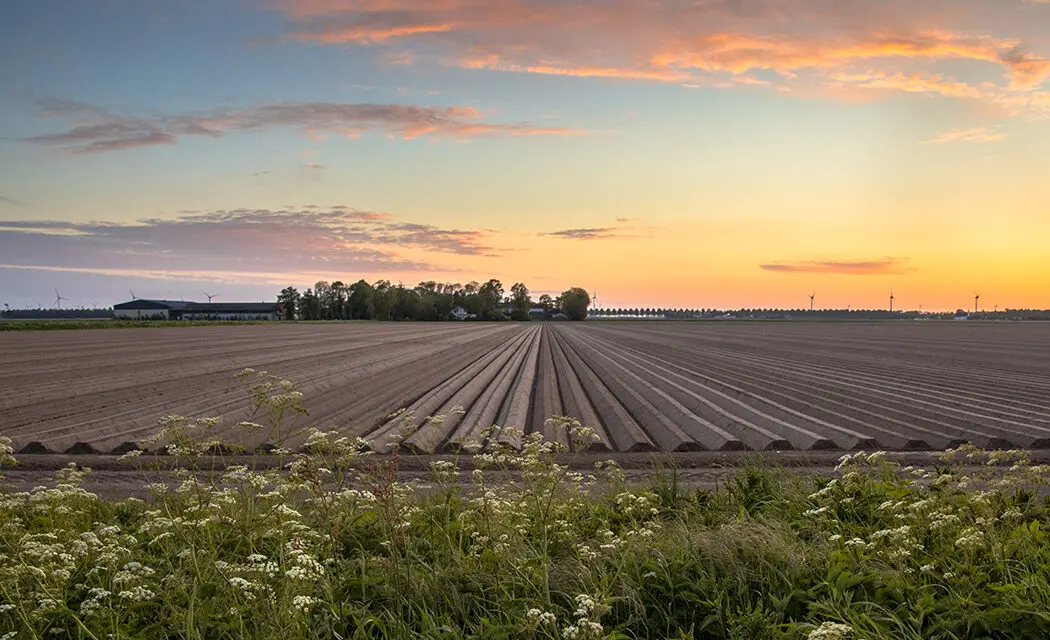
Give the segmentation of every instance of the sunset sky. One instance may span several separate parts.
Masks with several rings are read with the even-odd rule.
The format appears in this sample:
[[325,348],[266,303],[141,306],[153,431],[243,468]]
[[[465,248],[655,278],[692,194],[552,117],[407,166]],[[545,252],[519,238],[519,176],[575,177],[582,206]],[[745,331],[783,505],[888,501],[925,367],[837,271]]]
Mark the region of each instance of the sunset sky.
[[320,279],[466,282],[491,278],[525,282],[537,295],[579,285],[599,294],[601,306],[706,307],[804,307],[815,290],[817,307],[884,308],[893,289],[898,308],[953,309],[971,305],[977,291],[984,307],[1050,307],[1050,2],[1035,0],[5,0],[0,7],[0,305],[53,305],[55,287],[74,305],[107,305],[138,297],[202,299],[204,289],[226,301],[271,299],[287,283],[303,288]]

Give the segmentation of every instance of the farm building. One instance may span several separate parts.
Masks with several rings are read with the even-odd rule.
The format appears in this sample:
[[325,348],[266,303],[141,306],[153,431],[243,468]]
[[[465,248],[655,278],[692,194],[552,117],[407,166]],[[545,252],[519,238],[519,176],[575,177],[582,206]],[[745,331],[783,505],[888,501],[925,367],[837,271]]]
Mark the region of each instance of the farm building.
[[160,320],[279,320],[281,316],[275,303],[228,302],[215,303],[136,299],[128,302],[114,305],[113,314],[116,319],[133,320],[155,319]]

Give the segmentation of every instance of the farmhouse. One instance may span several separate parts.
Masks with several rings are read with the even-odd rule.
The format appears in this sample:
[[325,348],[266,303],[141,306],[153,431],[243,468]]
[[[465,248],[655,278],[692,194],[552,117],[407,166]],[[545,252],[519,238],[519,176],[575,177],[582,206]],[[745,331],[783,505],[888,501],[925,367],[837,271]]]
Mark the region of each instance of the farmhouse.
[[160,320],[279,320],[281,316],[275,303],[228,302],[212,303],[159,300],[136,299],[128,302],[114,305],[113,314],[116,319],[133,320],[155,319]]

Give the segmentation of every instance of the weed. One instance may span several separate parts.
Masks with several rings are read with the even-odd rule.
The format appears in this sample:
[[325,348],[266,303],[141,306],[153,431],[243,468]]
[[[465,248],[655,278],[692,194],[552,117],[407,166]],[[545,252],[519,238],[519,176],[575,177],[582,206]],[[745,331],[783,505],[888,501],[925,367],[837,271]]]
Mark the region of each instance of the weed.
[[[297,425],[307,419],[295,384],[249,370],[242,375],[252,401],[251,415],[235,427],[275,440],[282,466],[214,464],[224,431],[218,419],[168,417],[156,442],[168,456],[127,455],[144,473],[152,498],[105,501],[87,489],[90,471],[70,464],[47,486],[22,493],[0,493],[0,638],[78,637],[489,638],[682,638],[722,640],[1039,638],[1050,636],[1050,512],[1038,496],[1048,472],[1021,451],[984,451],[968,446],[947,452],[936,470],[901,468],[877,452],[845,455],[833,477],[807,477],[755,463],[744,466],[720,490],[687,491],[674,468],[658,475],[650,487],[629,487],[615,462],[603,462],[590,473],[576,472],[573,461],[593,440],[593,432],[569,418],[552,419],[568,433],[567,444],[493,427],[477,442],[463,443],[462,456],[432,462],[424,486],[402,480],[399,454],[369,458],[367,442]],[[15,463],[9,441],[0,437],[0,467]]]

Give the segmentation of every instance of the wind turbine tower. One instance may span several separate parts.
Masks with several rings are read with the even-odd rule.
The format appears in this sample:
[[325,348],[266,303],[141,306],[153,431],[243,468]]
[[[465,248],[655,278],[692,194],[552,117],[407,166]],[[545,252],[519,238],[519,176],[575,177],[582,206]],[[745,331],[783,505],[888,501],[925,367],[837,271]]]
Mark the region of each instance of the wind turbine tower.
[[979,301],[980,295],[979,293],[975,293],[975,302],[974,313],[976,314],[978,313],[979,305]]
[[814,310],[814,306],[815,292],[814,292],[809,295],[810,302],[810,306],[809,310],[812,312]]
[[214,297],[217,297],[217,294],[210,294],[206,292],[202,291],[203,294],[208,298],[208,302],[211,303]]
[[890,302],[889,310],[891,314],[893,312],[893,308],[895,297],[892,290],[889,299],[889,304]]
[[61,309],[61,301],[64,300],[68,301],[68,298],[62,297],[57,289],[55,289],[56,297],[55,301],[56,307],[57,309]]

